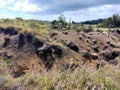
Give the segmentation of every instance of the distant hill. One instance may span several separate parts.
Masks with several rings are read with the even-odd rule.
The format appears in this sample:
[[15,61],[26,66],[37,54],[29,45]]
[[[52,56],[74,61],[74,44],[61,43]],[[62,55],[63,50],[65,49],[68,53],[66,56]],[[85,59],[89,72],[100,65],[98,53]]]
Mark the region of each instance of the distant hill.
[[96,19],[98,20],[93,20],[81,22],[83,24],[98,24],[104,21],[104,19]]

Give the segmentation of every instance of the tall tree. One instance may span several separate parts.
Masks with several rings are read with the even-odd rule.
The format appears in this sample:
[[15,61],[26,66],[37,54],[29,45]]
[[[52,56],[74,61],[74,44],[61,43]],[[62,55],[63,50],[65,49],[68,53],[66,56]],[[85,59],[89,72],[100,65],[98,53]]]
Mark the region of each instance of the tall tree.
[[62,29],[66,27],[67,25],[66,19],[64,15],[60,15],[58,18],[58,21],[59,29]]
[[115,16],[114,14],[112,18],[114,27],[119,27],[120,23],[120,17],[117,13]]

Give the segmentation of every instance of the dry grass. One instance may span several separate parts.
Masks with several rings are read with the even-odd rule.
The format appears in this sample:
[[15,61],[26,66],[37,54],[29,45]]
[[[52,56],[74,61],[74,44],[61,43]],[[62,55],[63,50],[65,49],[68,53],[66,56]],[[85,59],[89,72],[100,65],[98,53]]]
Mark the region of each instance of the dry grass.
[[[8,70],[7,68],[7,64],[8,64],[12,61],[6,60],[8,61],[5,61],[0,58],[0,78],[5,78],[6,80],[2,86],[0,86],[0,90],[3,90],[3,88],[12,88],[18,84],[21,83],[24,85],[26,90],[120,90],[120,57],[117,59],[119,63],[117,66],[115,66],[108,64],[98,70],[92,68],[88,65],[82,65],[80,62],[79,65],[81,67],[79,67],[73,71],[69,70],[66,71],[61,69],[54,69],[49,71],[39,72],[34,71],[21,76],[18,78],[14,78],[10,75]],[[22,33],[26,31],[30,33],[33,33],[39,36],[39,34],[47,34],[48,32],[47,27],[42,23],[37,21],[25,20],[21,21],[13,20],[9,20],[6,22],[0,22],[0,26],[5,28],[10,26],[11,27],[19,28],[21,34]],[[55,43],[57,42],[52,42]],[[75,56],[77,56],[76,54]]]
[[45,34],[49,32],[47,30],[49,29],[45,26],[44,22],[35,20],[25,20],[11,19],[1,19],[0,22],[0,27],[5,27],[3,28],[11,27],[15,27],[18,31],[19,29],[20,33],[26,32],[38,35],[41,34]]
[[[70,71],[58,70],[53,70],[46,72],[46,71],[42,73],[36,72],[38,73],[34,72],[27,74],[26,74],[18,78],[14,78],[10,75],[4,72],[7,67],[6,68],[6,63],[1,60],[0,63],[0,70],[4,70],[2,71],[0,71],[0,77],[3,77],[7,79],[7,80],[1,88],[6,87],[12,88],[13,87],[17,84],[20,83],[24,84],[26,90],[120,90],[120,63],[116,66],[110,65],[108,64],[98,70],[91,68],[87,65],[82,65],[74,71]],[[117,59],[120,61],[120,58]]]

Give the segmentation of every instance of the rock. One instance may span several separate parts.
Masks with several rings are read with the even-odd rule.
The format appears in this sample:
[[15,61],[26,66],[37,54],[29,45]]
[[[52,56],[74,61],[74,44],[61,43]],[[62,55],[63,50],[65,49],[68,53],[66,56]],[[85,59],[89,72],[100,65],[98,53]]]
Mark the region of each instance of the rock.
[[83,40],[82,36],[79,36],[79,39],[82,40]]
[[24,34],[20,34],[19,37],[18,48],[22,48],[25,44],[25,42],[24,38],[25,38]]
[[92,46],[92,48],[97,54],[99,51],[99,46]]
[[0,27],[0,34],[4,32],[4,28]]
[[119,34],[120,34],[120,30],[118,29],[115,31]]
[[101,64],[97,64],[96,67],[96,69],[99,69],[101,66]]
[[39,55],[39,50],[38,49],[44,46],[44,43],[37,38],[36,37],[33,43],[33,45],[34,45],[36,50],[36,54]]
[[62,49],[58,46],[52,45],[46,45],[48,44],[44,45],[44,46],[37,49],[39,53],[39,54],[42,58],[43,56],[45,60],[48,60],[47,57],[51,57],[51,59],[55,58],[59,57],[57,58],[61,57],[62,53]]
[[112,60],[119,56],[119,54],[120,52],[114,51],[112,51],[108,53],[103,53],[102,55],[105,60],[107,61]]
[[37,38],[36,37],[33,43],[33,45],[37,48],[42,47],[44,45],[43,41],[41,41]]
[[82,53],[82,57],[84,57],[86,59],[90,60],[91,59],[95,60],[98,59],[98,55],[95,53],[90,53],[89,51],[85,51],[87,52]]
[[110,44],[110,41],[105,42],[108,44]]
[[42,57],[42,60],[45,65],[47,69],[50,69],[53,65],[55,58],[60,58],[62,55],[62,49],[58,46],[46,44],[43,45],[45,46],[37,48],[37,54],[41,59]]
[[51,47],[53,57],[61,57],[62,55],[62,49],[60,47],[53,45]]
[[81,56],[85,58],[86,59],[90,59],[90,52],[88,51],[86,51],[82,53]]
[[8,46],[10,42],[10,38],[6,38],[4,39],[3,48],[4,48]]
[[76,52],[79,52],[79,48],[77,47],[78,46],[73,43],[71,42],[67,44],[67,48],[68,47],[72,50]]
[[92,44],[94,45],[98,43],[97,42],[96,40],[92,40]]
[[46,61],[49,59],[47,58],[51,58],[52,60],[52,53],[51,46],[48,44],[44,44],[44,46],[37,48],[37,55],[39,56]]
[[104,46],[103,49],[104,50],[108,49],[108,46]]
[[33,42],[34,36],[30,34],[27,34],[27,41],[32,43]]
[[4,30],[4,34],[11,35],[17,35],[18,33],[18,31],[13,27],[9,27]]
[[98,55],[96,53],[92,53],[90,54],[91,58],[91,59],[95,60],[98,59]]
[[89,43],[89,40],[87,38],[86,42]]
[[61,32],[66,35],[69,33],[67,32]]

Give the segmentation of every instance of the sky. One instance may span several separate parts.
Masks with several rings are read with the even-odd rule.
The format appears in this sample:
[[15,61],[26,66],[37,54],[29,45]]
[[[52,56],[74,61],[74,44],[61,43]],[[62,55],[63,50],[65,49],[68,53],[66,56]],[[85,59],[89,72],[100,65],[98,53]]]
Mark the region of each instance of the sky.
[[12,18],[21,17],[25,19],[31,19],[46,20],[51,21],[58,18],[58,15],[59,17],[62,13],[65,16],[67,21],[71,18],[72,21],[77,21],[77,22],[89,20],[93,20],[101,18],[106,18],[112,16],[114,14],[120,14],[120,0],[0,0],[0,18]]

